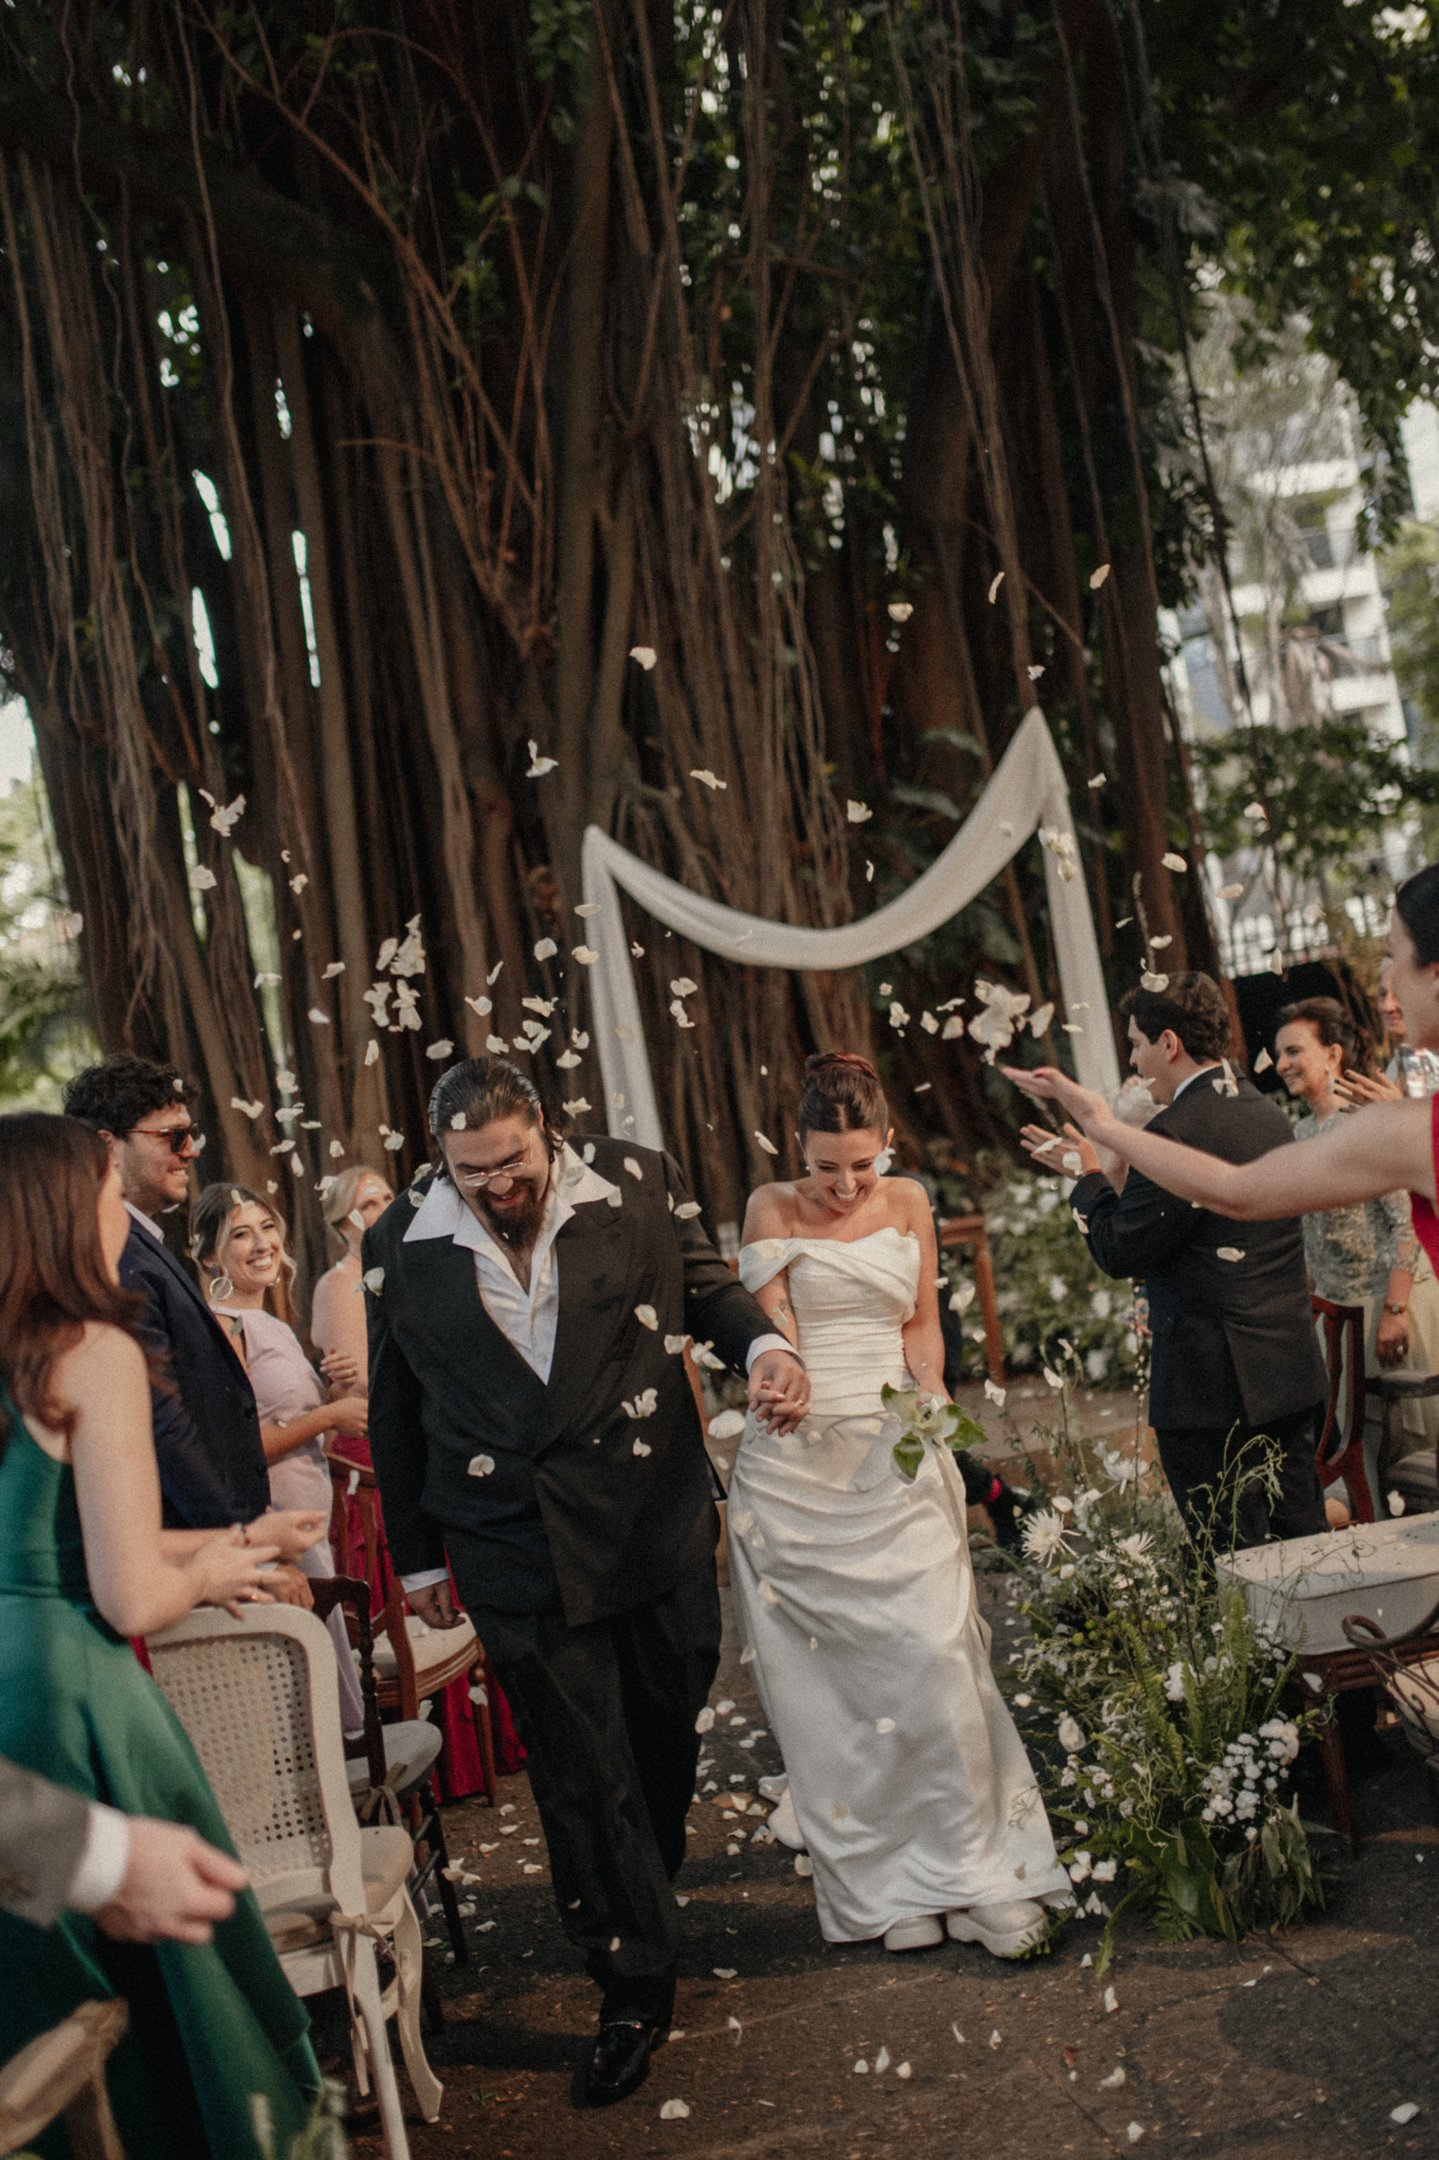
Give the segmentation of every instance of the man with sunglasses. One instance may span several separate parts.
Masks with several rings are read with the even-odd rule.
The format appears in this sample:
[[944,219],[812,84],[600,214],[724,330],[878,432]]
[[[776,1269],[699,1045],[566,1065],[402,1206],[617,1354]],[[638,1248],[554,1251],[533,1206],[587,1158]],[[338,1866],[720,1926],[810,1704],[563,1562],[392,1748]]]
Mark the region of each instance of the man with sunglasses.
[[[80,1073],[65,1089],[65,1111],[100,1132],[112,1150],[133,1224],[120,1266],[121,1282],[145,1300],[139,1331],[159,1357],[168,1382],[152,1389],[153,1426],[166,1526],[210,1530],[250,1522],[270,1508],[268,1474],[254,1394],[244,1369],[188,1270],[166,1248],[158,1218],[187,1203],[191,1166],[204,1144],[190,1108],[191,1085],[174,1066],[118,1054]],[[298,1569],[277,1565],[267,1583],[279,1600],[308,1606],[313,1600]]]

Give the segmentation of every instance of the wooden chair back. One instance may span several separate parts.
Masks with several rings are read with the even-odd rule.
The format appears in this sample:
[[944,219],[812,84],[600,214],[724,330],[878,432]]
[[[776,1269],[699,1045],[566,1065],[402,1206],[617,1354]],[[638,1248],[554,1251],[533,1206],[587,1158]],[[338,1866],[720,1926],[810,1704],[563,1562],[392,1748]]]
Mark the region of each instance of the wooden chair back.
[[1373,1523],[1375,1512],[1365,1457],[1366,1392],[1365,1375],[1367,1313],[1362,1305],[1341,1305],[1316,1295],[1310,1300],[1319,1329],[1329,1386],[1324,1422],[1316,1454],[1316,1470],[1324,1488],[1343,1478],[1357,1519]]

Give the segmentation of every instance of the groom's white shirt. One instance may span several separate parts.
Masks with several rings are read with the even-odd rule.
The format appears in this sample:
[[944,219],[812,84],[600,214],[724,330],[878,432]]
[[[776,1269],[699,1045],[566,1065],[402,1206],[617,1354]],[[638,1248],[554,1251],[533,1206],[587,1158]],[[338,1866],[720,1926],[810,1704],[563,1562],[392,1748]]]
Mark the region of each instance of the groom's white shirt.
[[[470,1208],[450,1180],[435,1178],[405,1233],[404,1242],[444,1238],[473,1253],[479,1295],[487,1313],[544,1384],[549,1382],[557,1331],[559,1298],[558,1262],[553,1241],[579,1205],[600,1201],[620,1207],[623,1198],[617,1187],[586,1165],[566,1143],[555,1158],[541,1227],[532,1252],[529,1287],[521,1284],[502,1245]],[[400,1577],[405,1590],[422,1588],[447,1579],[447,1569],[433,1569]],[[766,1349],[781,1348],[793,1355],[792,1346],[779,1334],[758,1337],[748,1350],[747,1367]]]

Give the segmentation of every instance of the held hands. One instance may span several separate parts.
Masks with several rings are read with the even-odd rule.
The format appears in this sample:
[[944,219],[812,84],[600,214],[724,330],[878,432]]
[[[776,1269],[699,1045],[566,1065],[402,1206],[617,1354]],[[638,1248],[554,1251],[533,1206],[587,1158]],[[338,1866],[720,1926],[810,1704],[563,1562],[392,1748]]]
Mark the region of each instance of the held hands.
[[329,1385],[332,1399],[357,1393],[363,1390],[366,1376],[357,1357],[343,1351],[333,1350],[324,1355],[321,1361],[321,1369]]
[[776,1349],[764,1352],[756,1358],[749,1377],[749,1405],[762,1425],[779,1433],[786,1433],[795,1429],[807,1412],[810,1392],[808,1376],[796,1354]]
[[262,1572],[277,1556],[278,1546],[249,1540],[244,1529],[238,1526],[218,1533],[194,1551],[190,1563],[199,1586],[195,1602],[220,1606],[238,1618],[245,1603],[271,1603],[274,1569],[268,1577]]
[[456,1608],[450,1583],[446,1580],[408,1590],[405,1595],[412,1611],[428,1628],[447,1629],[459,1625],[465,1616]]
[[333,1417],[331,1430],[352,1435],[365,1436],[368,1430],[368,1399],[364,1395],[348,1394],[334,1400],[330,1406]]

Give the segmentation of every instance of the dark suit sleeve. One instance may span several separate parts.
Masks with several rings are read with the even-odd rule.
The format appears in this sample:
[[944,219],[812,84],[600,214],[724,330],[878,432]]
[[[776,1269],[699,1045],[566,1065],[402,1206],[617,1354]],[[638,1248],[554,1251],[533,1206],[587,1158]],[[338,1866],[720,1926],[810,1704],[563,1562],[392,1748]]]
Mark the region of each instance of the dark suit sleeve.
[[[687,1324],[696,1341],[712,1343],[716,1353],[728,1365],[743,1374],[750,1345],[761,1335],[777,1332],[759,1304],[742,1285],[714,1247],[696,1216],[676,1216],[675,1228],[683,1263]],[[679,1166],[667,1154],[662,1157],[668,1194],[676,1211],[691,1203]]]
[[1079,1180],[1071,1193],[1070,1206],[1085,1223],[1087,1240],[1092,1257],[1105,1274],[1118,1278],[1141,1278],[1172,1260],[1194,1237],[1197,1225],[1206,1218],[1188,1203],[1163,1190],[1142,1174],[1131,1169],[1122,1194],[1116,1194],[1102,1173],[1091,1173]]
[[[368,1434],[373,1464],[381,1490],[386,1540],[396,1572],[408,1576],[447,1565],[442,1529],[422,1509],[428,1454],[422,1419],[422,1388],[393,1331],[390,1301],[383,1284],[377,1294],[366,1289],[369,1379]],[[385,1249],[371,1231],[362,1242],[363,1270],[384,1265]]]
[[[153,1436],[163,1493],[170,1513],[188,1528],[224,1528],[236,1519],[235,1499],[224,1474],[224,1464],[197,1427],[175,1378],[175,1333],[167,1307],[163,1282],[127,1250],[120,1267],[123,1286],[139,1293],[145,1302],[136,1322],[137,1333],[157,1358],[163,1377],[151,1390]],[[132,1239],[148,1234],[138,1230],[131,1232]]]
[[66,1905],[85,1844],[89,1807],[83,1797],[9,1762],[0,1759],[0,1907],[41,1928],[52,1925]]

